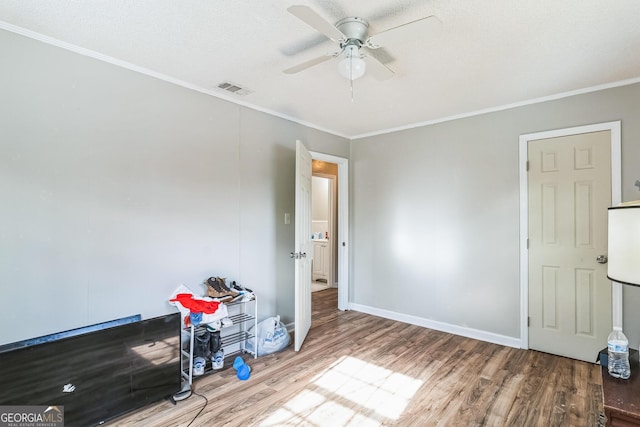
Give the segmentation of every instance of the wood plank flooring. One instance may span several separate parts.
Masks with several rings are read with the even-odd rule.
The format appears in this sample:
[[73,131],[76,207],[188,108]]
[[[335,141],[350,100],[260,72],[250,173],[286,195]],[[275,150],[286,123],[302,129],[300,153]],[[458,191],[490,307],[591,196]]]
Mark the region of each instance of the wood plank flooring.
[[332,426],[602,426],[603,400],[599,366],[543,353],[510,348],[406,324],[352,311],[337,311],[337,290],[329,289],[313,293],[313,324],[301,352],[295,353],[291,346],[285,351],[256,359],[246,359],[253,369],[249,381],[238,381],[232,368],[199,378],[194,383],[194,390],[209,400],[196,395],[174,405],[167,401],[154,404],[110,422],[108,426]]

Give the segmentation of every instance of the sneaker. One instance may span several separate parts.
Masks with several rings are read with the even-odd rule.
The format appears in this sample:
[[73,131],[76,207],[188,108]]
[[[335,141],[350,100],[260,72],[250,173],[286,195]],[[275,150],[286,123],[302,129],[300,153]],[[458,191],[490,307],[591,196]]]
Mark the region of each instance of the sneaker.
[[245,292],[252,293],[254,292],[250,289],[236,283],[236,281],[233,281],[231,285],[231,289],[240,292]]
[[223,292],[219,292],[214,289],[208,286],[207,291],[207,296],[218,302],[228,302],[232,300],[233,298],[232,296],[228,294]]
[[240,300],[244,302],[253,300],[254,299],[254,295],[252,290],[241,285],[238,285],[234,280],[231,284],[231,289],[238,292],[239,293],[238,297],[234,298],[233,301],[235,301]]
[[233,325],[233,321],[230,318],[226,317],[222,319],[221,318],[221,323],[222,327],[229,327]]
[[218,277],[218,286],[224,291],[231,293],[231,295],[235,297],[235,296],[240,295],[238,294],[240,293],[226,285],[226,280],[227,279]]
[[212,357],[212,369],[214,369],[218,370],[223,368],[224,366],[224,353],[223,349],[219,349]]
[[220,284],[221,279],[217,277],[211,277],[206,280],[207,290],[207,296],[218,300],[222,302],[229,301],[233,299],[237,294],[236,292],[223,288]]
[[197,357],[194,359],[193,366],[193,375],[195,376],[199,376],[204,374],[206,363],[206,359],[202,357]]

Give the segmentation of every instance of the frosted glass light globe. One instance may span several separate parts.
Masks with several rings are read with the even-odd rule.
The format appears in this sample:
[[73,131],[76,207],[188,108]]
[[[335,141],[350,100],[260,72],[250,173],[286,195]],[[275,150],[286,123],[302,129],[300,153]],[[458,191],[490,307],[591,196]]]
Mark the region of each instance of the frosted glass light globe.
[[363,59],[360,58],[358,47],[354,45],[350,45],[345,48],[345,58],[340,61],[338,65],[339,73],[344,77],[351,80],[355,80],[363,76],[366,70],[366,64]]

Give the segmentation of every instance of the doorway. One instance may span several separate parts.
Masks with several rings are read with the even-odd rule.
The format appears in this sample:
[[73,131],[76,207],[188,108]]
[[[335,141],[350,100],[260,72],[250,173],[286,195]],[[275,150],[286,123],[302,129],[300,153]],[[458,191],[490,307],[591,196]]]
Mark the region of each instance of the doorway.
[[301,141],[297,139],[296,143],[295,182],[295,214],[294,250],[289,256],[295,260],[294,277],[294,351],[299,351],[310,328],[312,321],[311,263],[312,257],[306,256],[313,252],[311,233],[311,196],[312,174],[312,159],[338,164],[338,219],[337,224],[338,260],[337,265],[338,289],[337,293],[339,310],[349,310],[348,303],[349,290],[348,273],[348,238],[349,234],[348,219],[348,159],[320,153],[309,152]]
[[[332,270],[329,281],[333,281],[332,287],[338,287],[338,310],[349,310],[349,282],[348,278],[349,254],[348,240],[349,236],[348,208],[349,204],[348,185],[348,159],[317,152],[311,152],[312,156],[312,174],[322,177],[333,177],[333,196],[334,204],[332,208],[333,221],[332,228],[328,233],[332,251]],[[313,163],[317,164],[315,170]]]
[[335,224],[337,216],[336,202],[337,198],[336,192],[337,166],[336,164],[313,160],[312,165],[312,235],[314,251],[312,265],[312,292],[336,287],[337,280],[335,276],[333,267],[336,263],[337,245]]
[[[620,122],[606,123],[525,135],[520,136],[521,252],[521,347],[526,349],[530,346],[538,350],[583,360],[593,360],[598,350],[606,344],[606,337],[612,322],[621,324],[622,308],[617,296],[622,289],[606,280],[606,266],[597,264],[594,252],[606,252],[606,208],[621,201],[620,179]],[[604,177],[592,176],[597,168],[603,168]],[[605,300],[606,307],[598,307],[598,299]]]

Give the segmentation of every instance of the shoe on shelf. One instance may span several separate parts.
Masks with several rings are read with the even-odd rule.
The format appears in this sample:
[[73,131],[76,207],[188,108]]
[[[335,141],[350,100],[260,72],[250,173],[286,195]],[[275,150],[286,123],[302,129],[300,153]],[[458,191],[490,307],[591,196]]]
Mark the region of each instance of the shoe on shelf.
[[212,357],[212,369],[217,370],[222,369],[224,366],[224,353],[223,349],[219,349]]
[[230,287],[226,284],[226,280],[227,279],[218,277],[217,279],[219,287],[224,291],[230,292],[234,297],[238,295],[240,293]]
[[219,292],[208,286],[207,291],[207,297],[209,297],[219,302],[227,302],[232,301],[233,297],[227,293],[221,292]]
[[199,376],[204,374],[206,363],[206,359],[202,357],[197,357],[194,359],[193,366],[193,375],[195,376]]
[[250,289],[236,283],[236,281],[232,281],[230,289],[240,292],[243,292],[252,293],[254,292]]
[[252,290],[236,283],[234,280],[231,284],[231,289],[238,292],[239,296],[233,299],[233,301],[236,301],[241,299],[243,302],[250,301],[254,299],[254,295]]
[[207,296],[213,298],[217,299],[222,302],[230,301],[238,295],[238,293],[227,288],[224,284],[224,279],[217,277],[211,277],[206,280],[207,290]]
[[222,319],[221,320],[221,324],[223,328],[225,327],[229,327],[233,325],[233,321],[230,318],[226,317]]

